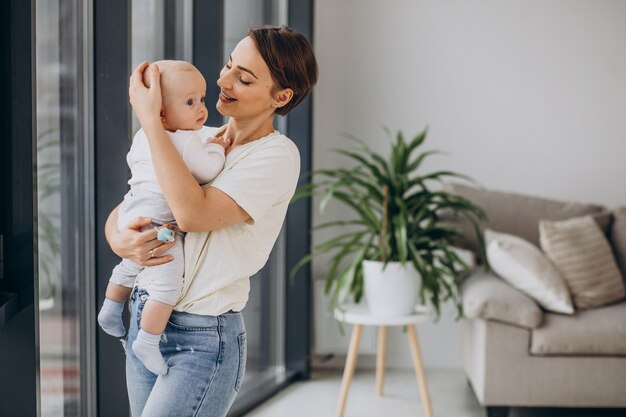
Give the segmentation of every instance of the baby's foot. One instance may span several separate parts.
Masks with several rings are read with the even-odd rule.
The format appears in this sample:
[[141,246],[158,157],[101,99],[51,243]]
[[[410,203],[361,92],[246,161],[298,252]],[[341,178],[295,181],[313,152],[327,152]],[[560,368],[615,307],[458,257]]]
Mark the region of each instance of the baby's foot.
[[122,314],[125,302],[117,302],[109,299],[105,299],[104,303],[98,315],[98,322],[103,331],[115,337],[122,337],[125,333],[125,329],[122,320]]
[[146,332],[142,329],[138,332],[136,340],[132,343],[132,349],[135,354],[149,371],[158,375],[163,375],[167,374],[169,368],[165,362],[159,348],[159,346],[161,335],[157,333],[157,335]]

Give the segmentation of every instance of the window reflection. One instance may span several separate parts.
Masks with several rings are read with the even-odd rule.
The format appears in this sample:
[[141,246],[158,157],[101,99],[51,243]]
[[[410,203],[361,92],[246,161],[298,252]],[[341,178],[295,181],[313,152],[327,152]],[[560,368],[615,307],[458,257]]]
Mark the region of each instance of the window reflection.
[[[90,183],[83,166],[88,160],[83,153],[90,138],[85,135],[86,113],[82,107],[85,103],[82,86],[83,70],[80,55],[84,38],[81,25],[82,7],[77,0],[40,1],[36,3],[36,135],[37,213],[36,251],[38,270],[39,385],[40,412],[43,417],[79,416],[83,405],[81,373],[85,350],[81,351],[81,321],[89,319],[83,314],[84,288],[81,282],[85,282],[89,263],[79,242],[84,242],[85,224],[85,195],[83,186]],[[83,381],[88,377],[88,371],[83,374]]]

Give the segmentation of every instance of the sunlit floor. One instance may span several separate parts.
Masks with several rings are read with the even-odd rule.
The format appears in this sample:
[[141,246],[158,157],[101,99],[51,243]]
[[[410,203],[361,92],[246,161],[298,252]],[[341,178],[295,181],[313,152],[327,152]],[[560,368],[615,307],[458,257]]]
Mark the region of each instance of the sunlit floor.
[[[388,370],[385,379],[385,392],[383,397],[376,397],[374,371],[369,371],[357,371],[351,387],[344,416],[349,417],[420,417],[424,416],[415,375],[411,370]],[[335,417],[341,381],[341,370],[318,370],[313,373],[311,380],[293,384],[251,412],[245,417]],[[427,376],[435,417],[483,417],[487,414],[477,401],[461,370],[428,369]],[[535,409],[513,408],[509,417],[626,417],[626,409]]]

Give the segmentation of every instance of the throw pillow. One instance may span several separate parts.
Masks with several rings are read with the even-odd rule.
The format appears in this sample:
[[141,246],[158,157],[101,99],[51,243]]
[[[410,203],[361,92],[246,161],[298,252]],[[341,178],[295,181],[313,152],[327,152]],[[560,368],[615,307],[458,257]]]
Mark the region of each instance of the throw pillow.
[[561,221],[551,221],[543,220],[539,223],[541,247],[560,272],[570,290],[575,306],[581,308],[589,308],[601,306],[622,299],[626,294],[624,283],[609,245],[604,235],[591,216],[583,216]]
[[613,252],[618,266],[623,276],[626,276],[626,205],[613,210],[612,213],[613,219],[610,236],[610,244],[613,249]]
[[525,293],[547,310],[559,313],[573,314],[574,310],[568,289],[556,268],[552,264],[545,256],[538,247],[524,239],[514,235],[496,232],[487,228],[485,235],[487,258],[493,271],[512,286]]
[[465,249],[453,246],[450,246],[449,249],[457,255],[462,261],[466,263],[469,268],[472,269],[476,267],[476,258],[475,253],[470,250]]

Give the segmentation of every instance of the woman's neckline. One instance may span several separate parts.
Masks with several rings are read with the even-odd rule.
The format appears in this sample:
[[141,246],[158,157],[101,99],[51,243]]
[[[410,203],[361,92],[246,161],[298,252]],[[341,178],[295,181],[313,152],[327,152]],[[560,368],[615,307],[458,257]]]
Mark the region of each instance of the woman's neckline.
[[[265,135],[255,139],[249,141],[231,148],[226,151],[226,156],[235,151],[239,150],[244,149],[249,145],[253,144],[261,140],[281,133],[275,129],[272,131]],[[218,129],[214,136],[219,137],[223,135],[227,129],[228,125],[224,125]]]

